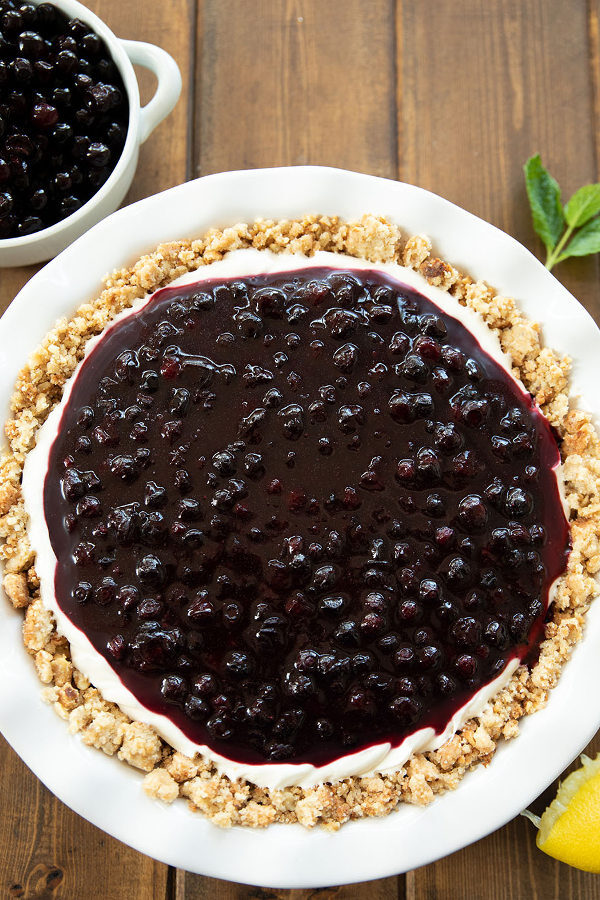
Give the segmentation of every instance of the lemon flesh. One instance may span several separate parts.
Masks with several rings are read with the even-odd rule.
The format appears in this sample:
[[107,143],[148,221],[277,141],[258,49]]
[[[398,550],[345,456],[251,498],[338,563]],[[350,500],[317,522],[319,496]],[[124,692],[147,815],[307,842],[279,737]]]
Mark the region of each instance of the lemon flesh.
[[584,871],[600,873],[600,752],[594,760],[581,756],[582,767],[569,775],[560,786],[555,799],[541,816],[536,843],[541,850],[552,857]]

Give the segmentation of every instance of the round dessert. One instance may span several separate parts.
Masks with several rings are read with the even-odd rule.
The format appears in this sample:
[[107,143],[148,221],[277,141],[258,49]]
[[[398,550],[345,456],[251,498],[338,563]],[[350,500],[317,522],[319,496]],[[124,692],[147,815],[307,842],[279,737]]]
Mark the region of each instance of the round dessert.
[[276,271],[205,278],[161,289],[114,322],[88,351],[26,462],[23,489],[30,511],[43,484],[43,514],[52,552],[55,601],[59,610],[87,639],[142,711],[169,720],[191,745],[248,767],[284,762],[321,767],[378,745],[399,748],[418,731],[447,736],[448,723],[466,720],[523,661],[533,662],[543,636],[554,582],[565,571],[570,543],[559,483],[560,452],[549,424],[498,355],[488,352],[469,328],[420,291],[380,268],[297,263],[288,270],[280,257]]
[[77,210],[99,190],[117,164],[125,143],[129,111],[126,93],[121,77],[102,39],[81,20],[71,19],[51,3],[19,3],[14,0],[0,0],[0,239],[23,236],[37,232],[66,218]]

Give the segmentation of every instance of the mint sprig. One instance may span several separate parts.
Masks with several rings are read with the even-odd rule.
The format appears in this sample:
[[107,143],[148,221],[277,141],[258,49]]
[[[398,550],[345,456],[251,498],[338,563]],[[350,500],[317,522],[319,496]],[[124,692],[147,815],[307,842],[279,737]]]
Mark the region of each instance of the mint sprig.
[[544,243],[547,252],[546,267],[550,270],[557,264],[570,257],[588,255],[600,252],[600,184],[589,184],[576,191],[563,208],[560,187],[543,165],[539,153],[529,159],[524,166],[526,185],[531,210],[534,229]]

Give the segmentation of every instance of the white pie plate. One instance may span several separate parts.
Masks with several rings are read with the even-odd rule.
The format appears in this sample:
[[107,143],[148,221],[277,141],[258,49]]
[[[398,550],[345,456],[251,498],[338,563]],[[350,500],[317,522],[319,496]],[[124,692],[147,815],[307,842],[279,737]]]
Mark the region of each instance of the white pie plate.
[[[457,850],[504,825],[539,795],[588,743],[600,725],[600,697],[595,687],[600,681],[600,601],[588,614],[584,639],[575,650],[545,710],[523,720],[520,736],[498,749],[489,768],[479,766],[465,777],[456,791],[441,796],[425,809],[406,805],[385,818],[348,823],[335,833],[278,825],[263,831],[240,828],[220,830],[201,816],[192,814],[182,800],[168,807],[146,797],[141,788],[142,774],[82,744],[40,698],[40,684],[20,637],[22,615],[0,603],[0,729],[22,759],[55,795],[90,822],[140,851],[173,866],[226,880],[283,888],[306,888],[358,882],[398,874],[431,862]],[[5,419],[16,373],[58,317],[72,312],[78,304],[98,294],[104,273],[131,262],[163,241],[199,235],[209,226],[224,226],[261,217],[280,218],[319,212],[354,219],[367,212],[388,216],[410,233],[430,234],[437,254],[516,298],[529,316],[543,323],[545,343],[574,357],[573,383],[579,395],[578,404],[600,418],[600,395],[597,389],[600,332],[587,312],[527,250],[508,235],[440,197],[413,186],[346,171],[312,166],[216,174],[176,187],[114,213],[66,249],[28,282],[0,321],[0,412]]]

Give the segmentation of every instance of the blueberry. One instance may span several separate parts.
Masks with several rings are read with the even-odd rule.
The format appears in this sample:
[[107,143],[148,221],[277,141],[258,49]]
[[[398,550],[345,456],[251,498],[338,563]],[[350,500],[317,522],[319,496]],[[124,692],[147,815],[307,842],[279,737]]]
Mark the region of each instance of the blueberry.
[[338,425],[341,431],[346,434],[351,434],[357,431],[364,423],[364,411],[363,407],[357,404],[341,406],[338,412]]
[[126,482],[130,482],[136,479],[139,473],[137,463],[135,457],[130,454],[120,454],[109,458],[108,466],[111,472],[116,478]]
[[78,499],[84,495],[86,491],[86,482],[80,471],[73,467],[67,470],[61,481],[62,492],[65,499],[72,502]]
[[192,689],[193,693],[200,697],[206,698],[210,697],[216,693],[218,689],[218,685],[215,676],[210,673],[202,673],[195,677],[192,683]]
[[316,694],[317,689],[314,679],[309,675],[298,673],[288,673],[284,679],[283,689],[286,695],[299,700],[308,698]]
[[335,366],[347,373],[352,371],[358,359],[358,349],[355,344],[347,343],[337,349],[333,355],[333,361]]
[[389,710],[394,719],[402,726],[410,726],[417,718],[420,711],[420,706],[417,699],[403,695],[399,695],[392,700],[389,705]]
[[68,75],[77,69],[79,60],[75,53],[69,49],[61,49],[56,56],[56,67],[60,73],[64,76]]
[[348,598],[342,594],[335,594],[322,597],[319,601],[318,608],[320,613],[326,615],[326,616],[337,617],[344,613],[348,606]]
[[78,210],[82,206],[80,199],[72,194],[69,195],[61,199],[57,206],[59,218],[62,219],[69,216]]
[[13,81],[20,87],[28,86],[32,81],[34,77],[34,69],[32,64],[29,59],[21,58],[17,58],[13,61],[12,65]]
[[8,215],[12,211],[13,205],[13,195],[8,191],[0,192],[0,217]]
[[125,654],[127,647],[125,639],[122,635],[118,634],[107,642],[106,648],[109,654],[116,660],[121,660]]
[[22,54],[30,59],[37,59],[45,53],[45,42],[41,35],[33,31],[24,31],[19,35],[18,46],[19,50]]
[[305,425],[304,420],[304,410],[302,406],[295,403],[287,405],[279,410],[277,415],[281,423],[282,430],[284,435],[287,439],[295,441],[299,439],[304,432]]
[[[87,87],[87,95],[90,104],[94,111],[98,113],[103,114],[108,112],[119,104],[121,100],[121,92],[111,84],[99,83],[90,83]],[[102,148],[102,152],[110,153],[109,149],[104,145],[98,144],[98,148]],[[99,165],[105,165],[110,155],[106,155],[105,161]],[[97,145],[91,144],[90,150]]]
[[469,494],[460,501],[458,509],[458,518],[463,528],[468,532],[477,532],[482,530],[486,524],[488,516],[486,508],[481,496],[474,494]]
[[206,701],[199,697],[190,694],[185,701],[184,708],[186,715],[190,718],[196,720],[206,720],[210,714],[210,706]]
[[328,718],[321,717],[316,719],[314,725],[315,733],[318,739],[322,741],[326,741],[331,739],[336,731],[333,724]]
[[450,423],[438,424],[435,429],[434,436],[434,441],[436,448],[447,454],[455,453],[460,450],[463,444],[463,438],[455,424]]
[[412,396],[402,391],[396,390],[392,395],[388,403],[389,412],[392,418],[397,422],[401,424],[411,424],[417,417],[417,413]]
[[0,21],[0,23],[3,29],[8,35],[18,31],[23,27],[24,23],[22,15],[16,10],[9,8],[3,15]]
[[432,486],[438,483],[442,476],[442,471],[440,459],[435,450],[427,447],[419,448],[416,459],[416,476],[421,485]]
[[533,507],[533,501],[531,495],[526,491],[521,488],[516,487],[508,489],[504,505],[506,513],[510,518],[521,518],[529,514]]
[[427,671],[433,671],[437,669],[443,664],[444,658],[442,651],[435,645],[426,644],[421,646],[417,654],[420,668]]
[[419,326],[421,332],[426,335],[439,339],[443,339],[447,333],[447,329],[445,323],[440,317],[433,314],[425,314],[421,316]]
[[16,227],[16,232],[17,236],[23,236],[35,233],[43,229],[44,224],[41,218],[34,216],[25,216]]
[[231,475],[236,472],[237,466],[235,456],[230,451],[219,451],[213,455],[212,460],[213,467],[222,475]]
[[275,288],[265,287],[255,291],[252,299],[258,312],[262,317],[273,318],[281,318],[283,314],[286,298],[285,292]]
[[155,586],[161,586],[165,579],[165,573],[164,568],[159,558],[155,555],[149,554],[140,559],[136,566],[136,574],[139,580],[144,584]]
[[161,682],[161,694],[167,703],[173,705],[180,705],[185,701],[188,691],[186,680],[182,677],[174,674],[165,676]]
[[481,638],[481,627],[479,622],[473,617],[468,616],[458,618],[454,623],[449,631],[449,635],[454,644],[459,647],[473,647],[478,644]]
[[446,673],[441,672],[437,675],[434,682],[436,689],[440,696],[447,698],[452,696],[457,691],[457,684],[454,678]]
[[334,633],[334,638],[342,647],[359,647],[361,643],[361,633],[355,620],[343,620]]
[[455,591],[461,593],[471,583],[472,577],[472,571],[468,562],[462,556],[454,556],[449,561],[445,567],[444,572],[445,578],[449,586]]
[[351,715],[353,719],[368,719],[374,716],[376,712],[376,705],[370,692],[359,688],[353,688],[348,694],[346,700],[346,707],[345,709],[346,715]]
[[255,661],[249,653],[238,651],[230,651],[224,656],[223,663],[224,669],[227,674],[236,678],[249,678],[253,674],[255,667]]
[[214,714],[206,722],[207,729],[212,737],[217,740],[228,740],[232,738],[234,733],[233,723],[228,715],[222,714]]
[[461,420],[468,426],[474,428],[482,428],[486,423],[490,413],[490,409],[488,401],[484,399],[467,400],[460,408],[460,412]]
[[78,603],[83,604],[88,602],[93,597],[93,589],[91,583],[81,581],[76,584],[71,593],[73,599]]
[[94,518],[99,517],[102,513],[102,508],[100,500],[96,497],[92,495],[87,495],[78,501],[76,509],[77,515],[86,518]]
[[408,381],[415,382],[424,383],[428,376],[429,370],[425,362],[417,354],[410,354],[405,357],[404,361],[400,366],[401,373]]
[[153,672],[163,670],[174,662],[180,650],[181,644],[180,634],[174,628],[164,628],[156,623],[150,622],[143,624],[138,630],[130,643],[133,666],[141,672]]
[[108,165],[110,158],[110,148],[99,141],[92,141],[87,150],[86,158],[90,165],[97,169],[101,169]]

